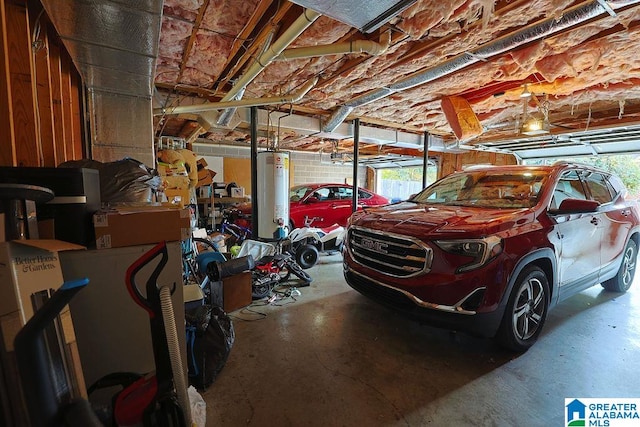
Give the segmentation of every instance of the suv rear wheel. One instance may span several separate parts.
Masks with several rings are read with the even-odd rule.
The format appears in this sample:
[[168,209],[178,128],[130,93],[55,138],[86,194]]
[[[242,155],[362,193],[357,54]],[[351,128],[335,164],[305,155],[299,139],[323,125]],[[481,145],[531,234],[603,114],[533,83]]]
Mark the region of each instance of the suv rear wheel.
[[630,239],[625,248],[623,261],[617,274],[612,278],[603,282],[602,285],[605,290],[615,292],[626,292],[630,287],[633,281],[636,267],[637,255],[637,245],[634,240]]
[[510,296],[497,337],[500,344],[512,350],[519,351],[525,351],[535,343],[541,331],[546,318],[549,301],[549,289],[547,277],[539,267],[529,266],[520,273]]

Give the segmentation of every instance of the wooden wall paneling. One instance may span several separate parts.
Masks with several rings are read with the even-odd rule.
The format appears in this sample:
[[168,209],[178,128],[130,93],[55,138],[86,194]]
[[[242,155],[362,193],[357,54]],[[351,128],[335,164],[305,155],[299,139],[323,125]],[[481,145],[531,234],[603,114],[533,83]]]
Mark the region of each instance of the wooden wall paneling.
[[61,68],[61,83],[62,105],[62,114],[64,126],[64,138],[62,142],[64,146],[65,157],[64,161],[73,160],[74,156],[73,142],[71,100],[71,80],[70,73],[71,71],[70,60],[64,51],[61,50],[60,58]]
[[37,138],[35,115],[35,105],[33,85],[33,70],[32,66],[29,21],[26,6],[5,2],[7,50],[7,54],[5,57],[8,61],[9,76],[13,122],[15,133],[13,142],[16,155],[15,166],[40,166],[40,160]]
[[73,156],[74,160],[82,159],[87,157],[85,150],[82,121],[83,115],[83,105],[81,100],[82,85],[80,75],[76,72],[71,72],[71,103],[72,121],[73,149]]
[[225,183],[235,182],[240,187],[245,187],[245,194],[249,194],[251,191],[251,159],[245,158],[237,158],[225,157],[223,160],[223,179]]
[[377,172],[374,168],[367,167],[366,170],[366,182],[363,184],[362,182],[359,186],[369,189],[373,191],[377,191],[376,184],[376,176]]
[[52,111],[54,131],[54,155],[55,164],[57,165],[65,161],[64,134],[64,127],[62,103],[61,81],[60,46],[56,43],[50,42],[49,47],[51,84],[52,104]]
[[47,167],[57,167],[55,155],[55,137],[52,110],[52,103],[50,63],[49,48],[50,42],[47,29],[49,24],[43,21],[40,21],[41,28],[38,46],[34,53],[34,65],[37,88],[36,119],[37,117],[40,136],[40,144],[42,152],[42,166]]
[[437,156],[440,158],[439,163],[440,166],[438,172],[438,178],[441,178],[455,171],[456,165],[456,159],[454,154],[444,152],[446,153],[441,153]]
[[11,166],[15,165],[15,147],[13,143],[14,137],[14,128],[13,124],[11,94],[8,64],[7,53],[8,55],[7,40],[7,30],[4,0],[0,0],[0,166]]

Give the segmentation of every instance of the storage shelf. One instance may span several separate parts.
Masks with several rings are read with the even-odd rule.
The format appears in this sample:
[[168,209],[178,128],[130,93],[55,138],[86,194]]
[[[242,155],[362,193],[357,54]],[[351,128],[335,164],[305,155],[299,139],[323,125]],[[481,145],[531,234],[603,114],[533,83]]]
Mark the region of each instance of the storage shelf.
[[[204,224],[199,224],[199,226],[203,226],[206,228],[217,229],[222,221],[222,215],[215,215],[215,207],[219,207],[220,211],[232,205],[241,203],[250,202],[250,197],[206,197],[204,198],[197,198],[199,217],[204,219]],[[203,214],[200,216],[200,211]]]
[[250,201],[249,197],[216,197],[212,198],[206,197],[208,198],[198,198],[197,201],[200,204],[206,204],[204,203],[210,204],[213,202],[214,205],[225,205],[229,204],[242,203]]

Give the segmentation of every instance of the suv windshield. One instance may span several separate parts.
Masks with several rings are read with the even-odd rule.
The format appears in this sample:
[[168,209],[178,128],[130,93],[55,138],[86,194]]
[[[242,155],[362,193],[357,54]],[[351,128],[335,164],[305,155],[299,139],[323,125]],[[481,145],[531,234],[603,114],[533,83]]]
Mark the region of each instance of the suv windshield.
[[540,191],[547,177],[547,172],[542,170],[532,170],[508,172],[489,169],[456,173],[442,179],[433,184],[411,199],[412,202],[420,203],[512,209],[529,208],[535,205]]

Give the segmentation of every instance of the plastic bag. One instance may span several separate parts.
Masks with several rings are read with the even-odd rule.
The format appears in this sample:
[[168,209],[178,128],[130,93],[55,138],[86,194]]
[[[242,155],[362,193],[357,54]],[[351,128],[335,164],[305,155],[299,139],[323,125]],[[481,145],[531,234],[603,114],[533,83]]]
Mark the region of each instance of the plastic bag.
[[94,160],[87,159],[68,161],[60,164],[59,167],[76,167],[94,169],[99,171],[101,195],[101,202],[106,203],[137,202],[148,203],[154,201],[154,194],[158,191],[162,184],[162,180],[158,175],[156,170],[150,169],[140,162],[134,159],[126,158],[118,161],[104,163]]
[[197,427],[205,427],[206,423],[206,402],[193,386],[189,386],[187,391],[190,403],[192,425],[194,425]]
[[[205,305],[197,308],[193,312],[185,313],[187,324],[187,352],[189,384],[193,386],[198,390],[206,390],[215,380],[225,365],[235,339],[235,332],[230,318],[221,307]],[[208,322],[202,321],[209,318]]]

